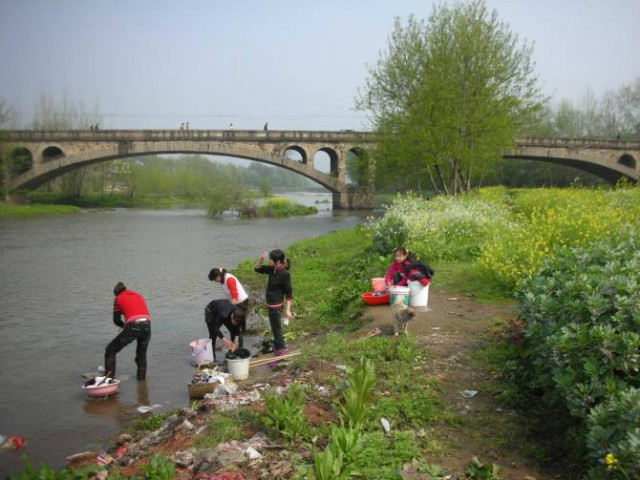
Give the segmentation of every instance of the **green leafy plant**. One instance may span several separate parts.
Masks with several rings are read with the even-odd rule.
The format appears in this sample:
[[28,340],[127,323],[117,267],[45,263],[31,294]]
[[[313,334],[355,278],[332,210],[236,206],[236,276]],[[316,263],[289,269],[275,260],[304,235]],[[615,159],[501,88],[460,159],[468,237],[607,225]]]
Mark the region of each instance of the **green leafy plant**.
[[24,468],[18,472],[8,476],[8,480],[82,480],[99,471],[101,467],[95,465],[91,465],[75,469],[70,469],[66,468],[58,471],[56,471],[46,464],[41,464],[38,468],[34,468],[29,458],[23,454],[22,459],[25,464]]
[[305,396],[304,389],[299,383],[293,383],[282,397],[274,392],[265,392],[263,395],[266,413],[262,418],[264,424],[268,426],[272,426],[291,442],[295,442],[301,438],[307,430],[307,424],[303,412],[304,398]]
[[[587,444],[593,467],[590,472],[590,478],[640,478],[640,389],[628,388],[592,409],[587,422],[589,432],[587,438]],[[605,465],[601,465],[604,459]]]
[[465,472],[465,478],[475,480],[498,480],[499,466],[492,463],[482,463],[478,458],[474,456],[471,461]]
[[361,358],[359,367],[350,371],[348,375],[348,386],[342,393],[342,401],[340,407],[340,411],[343,423],[354,429],[361,427],[369,412],[370,408],[370,400],[376,380],[373,364],[369,359]]
[[144,474],[144,478],[148,480],[172,480],[175,475],[175,465],[171,460],[161,455],[157,454],[150,458],[149,463],[141,468],[141,469]]

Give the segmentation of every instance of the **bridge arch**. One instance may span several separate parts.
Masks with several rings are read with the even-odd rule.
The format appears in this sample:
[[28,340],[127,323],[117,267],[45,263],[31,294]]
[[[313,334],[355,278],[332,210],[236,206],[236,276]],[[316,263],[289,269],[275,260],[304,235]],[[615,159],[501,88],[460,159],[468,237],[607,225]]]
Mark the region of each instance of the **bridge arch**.
[[33,168],[34,162],[34,157],[30,149],[20,146],[12,148],[9,154],[10,163],[13,174],[22,174],[28,171]]
[[43,162],[48,162],[60,158],[64,157],[65,155],[62,149],[58,146],[48,146],[42,151],[41,155]]
[[[70,171],[97,163],[123,158],[137,157],[149,155],[168,154],[195,154],[218,155],[251,160],[280,167],[298,173],[326,188],[333,193],[341,193],[342,189],[335,177],[308,168],[308,166],[284,156],[221,144],[218,148],[211,148],[211,144],[205,148],[198,144],[167,147],[147,145],[147,148],[138,148],[134,150],[119,145],[117,151],[112,148],[79,153],[67,156],[63,155],[40,164],[13,179],[11,186],[12,191],[36,188],[61,175]],[[51,152],[57,153],[58,149]]]
[[628,154],[624,154],[618,159],[618,163],[627,167],[634,169],[636,168],[636,161],[632,155]]
[[[293,160],[306,165],[308,162],[308,156],[306,150],[300,146],[296,145],[292,145],[284,149],[283,155]],[[290,152],[297,153],[300,157],[300,161],[286,154]]]

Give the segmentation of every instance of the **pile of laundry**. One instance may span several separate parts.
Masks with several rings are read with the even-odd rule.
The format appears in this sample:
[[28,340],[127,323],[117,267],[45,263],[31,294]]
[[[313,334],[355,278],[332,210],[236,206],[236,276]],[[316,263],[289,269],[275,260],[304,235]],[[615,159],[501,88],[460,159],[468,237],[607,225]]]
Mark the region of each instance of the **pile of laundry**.
[[219,371],[216,366],[211,368],[203,368],[197,369],[194,373],[192,378],[189,384],[194,385],[212,383],[216,383],[225,384],[228,379],[230,378],[230,374]]

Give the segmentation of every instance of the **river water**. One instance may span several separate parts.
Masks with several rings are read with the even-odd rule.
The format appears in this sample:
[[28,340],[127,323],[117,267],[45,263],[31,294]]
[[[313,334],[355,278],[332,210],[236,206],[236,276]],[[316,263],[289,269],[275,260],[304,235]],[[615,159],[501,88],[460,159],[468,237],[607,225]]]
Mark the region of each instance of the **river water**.
[[[0,434],[26,436],[28,443],[23,450],[36,464],[43,462],[61,468],[65,455],[99,448],[141,414],[136,410],[139,405],[161,404],[160,412],[187,406],[189,402],[186,385],[191,375],[189,344],[193,339],[207,336],[203,313],[204,306],[212,299],[223,297],[222,290],[205,278],[213,265],[231,268],[246,257],[256,257],[264,250],[286,247],[294,241],[353,226],[361,221],[362,215],[355,212],[332,212],[329,194],[301,194],[295,199],[309,205],[321,200],[319,215],[273,220],[209,219],[202,210],[121,210],[92,212],[0,222]],[[135,382],[134,343],[118,354],[118,376],[124,379],[119,394],[108,399],[87,399],[81,388],[83,373],[93,371],[103,363],[104,347],[119,331],[112,323],[113,286],[119,280],[145,296],[152,316],[152,337],[148,354],[149,371],[147,382]],[[0,451],[0,478],[21,468],[20,452]],[[295,288],[295,265],[292,274]]]

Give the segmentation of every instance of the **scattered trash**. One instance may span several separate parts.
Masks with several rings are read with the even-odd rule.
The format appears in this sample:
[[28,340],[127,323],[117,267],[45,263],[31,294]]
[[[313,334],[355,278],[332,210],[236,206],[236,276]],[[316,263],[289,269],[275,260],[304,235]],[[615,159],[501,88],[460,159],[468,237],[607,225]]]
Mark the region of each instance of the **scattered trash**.
[[0,435],[0,448],[5,449],[9,449],[18,450],[22,449],[25,444],[26,444],[26,440],[24,436],[10,435],[11,436]]
[[65,458],[65,463],[67,467],[73,466],[77,462],[82,462],[95,459],[99,452],[93,451],[86,451],[70,455]]
[[126,454],[129,449],[129,447],[130,446],[122,444],[117,450],[115,454],[116,458],[118,458]]
[[108,454],[102,454],[97,456],[97,463],[104,466],[109,466],[116,462],[115,461],[114,457]]
[[447,301],[457,301],[458,299],[458,297],[451,297],[447,298]]
[[246,480],[246,477],[242,473],[236,472],[227,472],[213,475],[205,472],[199,472],[194,478],[194,480]]
[[381,418],[380,421],[381,424],[386,434],[390,432],[390,426],[389,421],[385,418]]
[[257,450],[250,446],[244,452],[247,457],[251,460],[256,460],[262,458],[262,456]]
[[462,397],[467,398],[471,398],[477,395],[478,391],[472,390],[467,389],[459,392]]
[[339,370],[346,371],[347,371],[348,367],[346,365],[338,364],[340,365],[336,365],[335,368]]
[[139,412],[145,414],[143,413],[147,413],[157,408],[161,408],[161,405],[159,404],[155,404],[151,406],[149,406],[143,405],[138,407],[137,410]]

